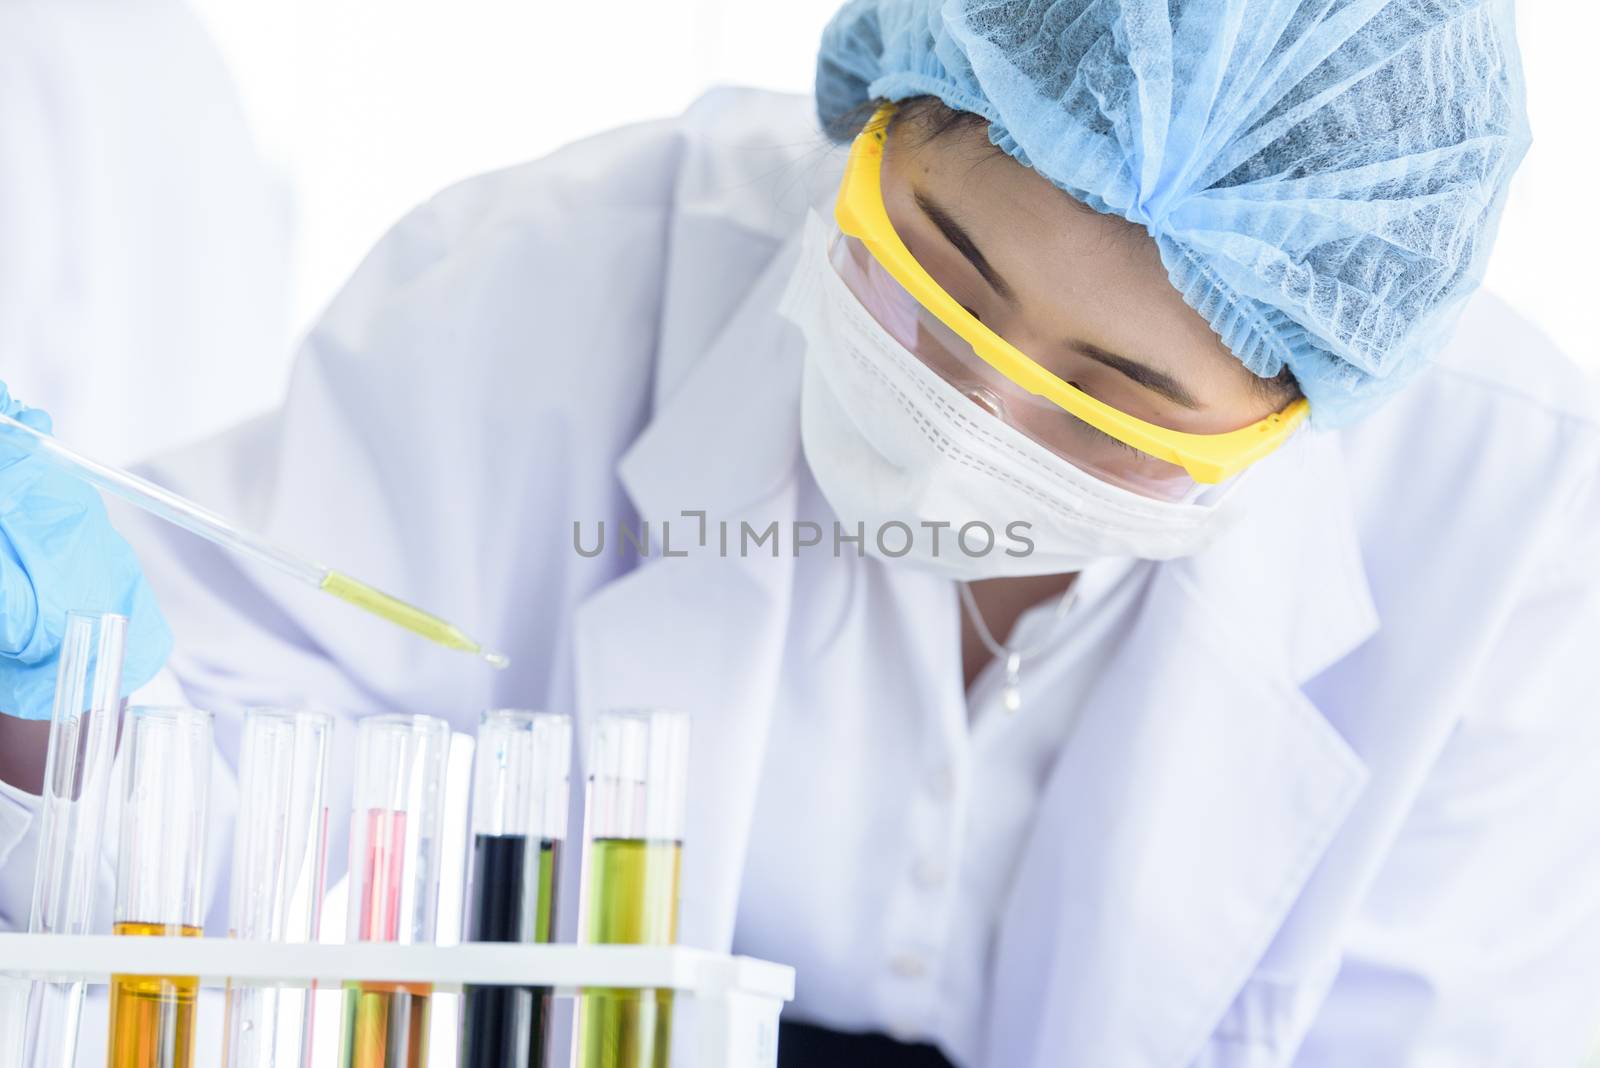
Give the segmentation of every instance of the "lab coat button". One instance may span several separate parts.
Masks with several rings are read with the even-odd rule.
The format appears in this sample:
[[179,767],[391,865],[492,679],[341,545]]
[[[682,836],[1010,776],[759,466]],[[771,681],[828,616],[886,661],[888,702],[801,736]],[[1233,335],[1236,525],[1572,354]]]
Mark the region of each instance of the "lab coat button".
[[890,967],[893,973],[901,978],[914,980],[922,978],[927,973],[927,966],[921,957],[911,953],[902,953],[894,956],[890,962]]

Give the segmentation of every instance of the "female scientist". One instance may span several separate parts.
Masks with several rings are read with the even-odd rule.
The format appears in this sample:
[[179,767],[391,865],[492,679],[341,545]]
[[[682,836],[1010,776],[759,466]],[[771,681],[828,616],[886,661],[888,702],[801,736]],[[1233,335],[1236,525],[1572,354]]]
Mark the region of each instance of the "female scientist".
[[[1600,429],[1594,395],[1538,334],[1475,290],[1527,131],[1509,5],[1481,0],[856,0],[825,31],[815,99],[715,92],[678,119],[626,129],[443,192],[379,244],[308,339],[283,410],[154,467],[156,479],[483,631],[515,661],[501,674],[355,615],[154,522],[121,520],[143,572],[85,493],[23,461],[9,468],[3,507],[8,707],[35,716],[62,611],[93,595],[134,611],[142,678],[155,674],[167,641],[142,573],[178,636],[164,678],[214,710],[307,697],[345,709],[442,711],[464,730],[485,705],[678,705],[697,717],[681,926],[684,940],[796,964],[800,986],[780,1043],[783,1064],[986,1068],[1572,1064],[1600,1021],[1600,718],[1596,714]],[[18,789],[0,809],[0,852],[29,833],[29,799]],[[843,150],[823,153],[811,113]]]

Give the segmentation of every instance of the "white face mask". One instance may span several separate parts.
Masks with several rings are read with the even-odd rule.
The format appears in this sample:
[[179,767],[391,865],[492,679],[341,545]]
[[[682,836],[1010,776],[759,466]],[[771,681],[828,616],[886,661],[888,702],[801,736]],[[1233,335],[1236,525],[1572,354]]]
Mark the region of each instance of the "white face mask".
[[1196,553],[1223,527],[1221,505],[1159,501],[1116,487],[1077,468],[976,405],[896,341],[872,317],[834,271],[828,260],[829,229],[814,211],[808,219],[799,263],[778,310],[805,334],[806,354],[802,391],[802,439],[805,456],[822,493],[850,533],[861,524],[865,550],[964,580],[1074,572],[1097,560],[1114,557],[1168,559]]

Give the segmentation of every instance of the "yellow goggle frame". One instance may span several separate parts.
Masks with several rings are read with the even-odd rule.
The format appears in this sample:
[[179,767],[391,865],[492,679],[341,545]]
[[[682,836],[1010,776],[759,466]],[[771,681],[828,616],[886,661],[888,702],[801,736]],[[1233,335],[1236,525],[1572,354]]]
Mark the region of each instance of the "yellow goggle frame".
[[1004,377],[1033,394],[1045,398],[1077,418],[1151,456],[1182,467],[1196,482],[1210,484],[1222,482],[1277,449],[1309,416],[1309,402],[1300,397],[1281,410],[1241,429],[1215,434],[1196,434],[1162,427],[1112,407],[1057,377],[983,324],[943,290],[912,255],[892,226],[881,194],[881,169],[888,127],[897,105],[891,103],[881,106],[853,142],[834,210],[841,232],[860,241],[897,282],[941,322],[972,346],[975,353]]

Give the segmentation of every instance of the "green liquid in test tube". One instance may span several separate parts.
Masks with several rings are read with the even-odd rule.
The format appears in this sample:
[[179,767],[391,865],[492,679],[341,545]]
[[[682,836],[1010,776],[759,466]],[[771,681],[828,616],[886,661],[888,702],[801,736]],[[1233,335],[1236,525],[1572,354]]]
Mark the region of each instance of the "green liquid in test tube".
[[[586,943],[670,945],[676,943],[688,759],[689,721],[682,713],[651,710],[608,712],[597,718],[589,751],[582,931]],[[672,992],[646,989],[587,989],[580,999],[578,1033],[580,1068],[668,1068],[671,1049]]]

